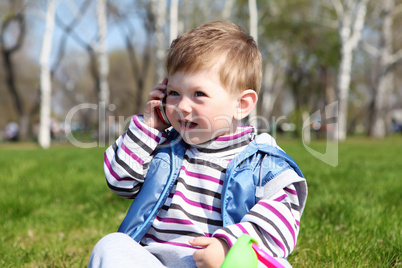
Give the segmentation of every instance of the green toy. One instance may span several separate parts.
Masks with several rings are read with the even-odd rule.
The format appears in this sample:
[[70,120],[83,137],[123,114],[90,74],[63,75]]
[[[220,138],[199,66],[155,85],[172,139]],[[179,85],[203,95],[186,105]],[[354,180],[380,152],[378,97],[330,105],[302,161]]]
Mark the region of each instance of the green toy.
[[227,255],[221,267],[222,268],[258,268],[258,261],[262,262],[265,265],[269,268],[283,268],[284,266],[280,264],[277,260],[265,252],[261,247],[257,245],[257,241],[248,235],[244,234],[237,239],[236,243],[232,246]]

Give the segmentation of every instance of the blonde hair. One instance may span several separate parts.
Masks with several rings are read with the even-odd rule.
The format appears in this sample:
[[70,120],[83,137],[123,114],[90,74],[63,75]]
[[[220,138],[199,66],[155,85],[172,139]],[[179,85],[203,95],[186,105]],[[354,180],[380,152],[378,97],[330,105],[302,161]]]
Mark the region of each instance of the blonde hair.
[[191,73],[199,71],[203,71],[211,69],[214,65],[219,63],[219,74],[222,85],[231,93],[237,93],[249,89],[259,92],[261,86],[262,74],[262,57],[257,45],[253,38],[245,33],[238,25],[225,21],[214,21],[200,26],[180,36],[172,42],[168,54],[166,64],[168,75],[172,75],[177,72]]

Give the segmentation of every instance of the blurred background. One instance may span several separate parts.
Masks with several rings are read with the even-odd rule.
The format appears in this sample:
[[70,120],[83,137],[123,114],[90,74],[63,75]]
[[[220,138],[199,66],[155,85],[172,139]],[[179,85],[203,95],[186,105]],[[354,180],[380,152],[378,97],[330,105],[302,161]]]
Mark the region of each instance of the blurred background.
[[402,0],[88,0],[1,0],[0,5],[0,171],[0,267],[86,267],[92,248],[101,237],[117,230],[131,202],[113,195],[106,186],[102,167],[104,148],[126,129],[132,114],[141,114],[149,91],[166,75],[164,60],[171,41],[180,34],[204,23],[215,20],[229,20],[238,24],[256,39],[263,57],[263,82],[257,107],[245,124],[252,123],[277,138],[281,147],[296,160],[308,181],[309,195],[296,250],[288,258],[293,267],[402,267],[401,251],[402,183],[400,176],[402,141]]
[[[56,142],[68,143],[73,139],[86,144],[90,141],[97,141],[97,145],[108,143],[125,130],[132,115],[141,113],[149,92],[155,84],[165,76],[165,55],[171,41],[178,35],[204,23],[215,20],[229,20],[239,25],[256,39],[263,56],[263,82],[258,105],[254,115],[263,120],[258,121],[263,131],[276,132],[294,137],[302,136],[304,121],[309,117],[312,128],[307,129],[314,139],[325,139],[328,134],[327,125],[336,122],[340,129],[330,137],[341,141],[352,135],[362,135],[380,138],[391,135],[402,135],[402,0],[202,0],[39,0],[5,0],[0,2],[0,143],[23,141],[36,142],[45,148]],[[325,108],[336,102],[336,117],[325,116]]]

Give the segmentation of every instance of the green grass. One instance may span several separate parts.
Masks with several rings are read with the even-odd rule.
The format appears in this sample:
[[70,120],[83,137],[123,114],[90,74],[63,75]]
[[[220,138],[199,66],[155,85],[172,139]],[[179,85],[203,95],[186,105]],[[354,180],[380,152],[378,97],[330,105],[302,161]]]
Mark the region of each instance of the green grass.
[[[48,150],[43,150],[31,145],[0,145],[0,235],[0,267],[85,267],[93,246],[100,238],[108,233],[116,231],[128,207],[131,202],[113,195],[108,189],[104,179],[102,162],[104,148],[80,149],[69,146],[55,146]],[[299,141],[277,141],[299,164],[308,180],[309,194],[306,207],[301,222],[301,231],[296,249],[288,259],[294,267],[385,267],[402,266],[402,227],[402,180],[401,176],[402,160],[402,137],[394,137],[384,140],[350,139],[339,147],[339,165],[335,168],[327,165],[309,154]],[[314,148],[325,152],[325,143],[316,141]]]
[[[301,231],[297,248],[288,259],[296,267],[387,267],[402,266],[402,230],[401,226],[402,218],[402,180],[401,176],[402,160],[402,138],[394,137],[384,141],[361,139],[351,139],[345,144],[340,144],[339,151],[339,165],[334,168],[321,162],[305,152],[303,147],[297,144],[285,144],[286,151],[296,159],[304,173],[309,185],[309,195],[305,211],[301,221]],[[324,152],[325,143],[315,145]]]
[[113,195],[105,186],[102,163],[104,149],[78,149],[73,147],[55,148],[46,151],[39,149],[24,149],[19,148],[15,150],[7,149],[0,150],[0,212],[1,218],[0,267],[82,267],[86,266],[92,248],[98,239],[107,233],[116,231],[128,206],[127,201]]

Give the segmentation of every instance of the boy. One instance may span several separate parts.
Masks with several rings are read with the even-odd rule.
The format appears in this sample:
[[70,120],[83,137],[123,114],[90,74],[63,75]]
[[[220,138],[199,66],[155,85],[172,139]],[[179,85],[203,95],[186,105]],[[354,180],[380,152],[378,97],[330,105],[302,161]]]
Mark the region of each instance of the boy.
[[[261,56],[256,43],[237,26],[228,22],[217,21],[208,23],[178,37],[171,45],[167,59],[168,78],[156,85],[150,93],[143,116],[134,116],[127,131],[105,152],[105,172],[109,188],[117,194],[126,198],[135,198],[118,232],[108,235],[98,242],[91,255],[90,266],[141,267],[220,267],[229,249],[243,232],[249,234],[270,254],[286,265],[290,265],[285,259],[295,247],[299,228],[299,221],[304,207],[307,194],[306,182],[298,166],[276,144],[275,140],[267,134],[256,136],[253,128],[239,126],[241,120],[249,114],[256,104],[261,83]],[[166,116],[172,127],[158,116],[156,110],[166,96]]]

